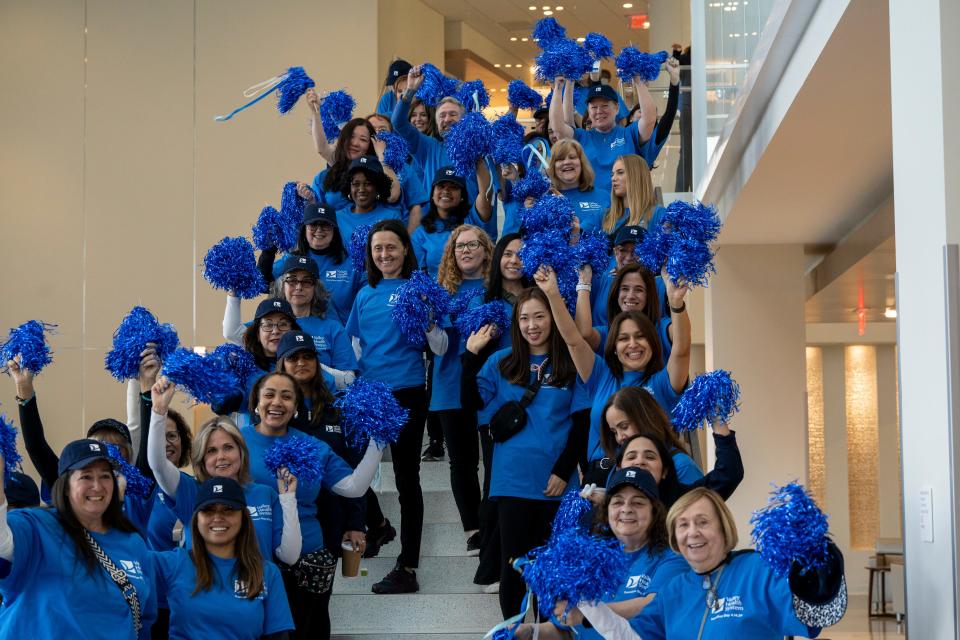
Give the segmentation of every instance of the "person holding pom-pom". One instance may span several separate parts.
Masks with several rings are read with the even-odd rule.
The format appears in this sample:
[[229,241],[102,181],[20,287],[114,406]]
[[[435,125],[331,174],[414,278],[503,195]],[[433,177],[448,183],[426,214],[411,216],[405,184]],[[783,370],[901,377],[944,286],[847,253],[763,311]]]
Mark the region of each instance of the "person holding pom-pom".
[[595,174],[582,146],[576,140],[564,139],[559,141],[552,147],[547,173],[554,189],[573,203],[575,212],[583,232],[601,229],[604,212],[610,205],[610,193],[594,188]]
[[611,169],[610,207],[604,215],[602,226],[605,233],[612,234],[624,226],[640,226],[647,229],[658,223],[665,210],[657,204],[649,168],[640,155],[625,154],[616,158]]
[[435,110],[426,104],[418,98],[414,98],[411,104],[408,121],[419,132],[423,134],[439,140],[441,139],[438,131],[435,116]]
[[398,184],[397,180],[387,175],[383,164],[374,156],[362,156],[350,162],[349,168],[343,177],[340,187],[340,193],[347,199],[348,204],[338,209],[336,214],[338,227],[343,237],[352,237],[355,229],[361,225],[372,225],[381,220],[392,219],[403,220],[403,211],[391,202],[390,184]]
[[503,235],[520,233],[522,210],[533,204],[533,199],[529,197],[517,197],[513,190],[513,186],[527,175],[526,167],[521,163],[506,162],[500,164],[496,176],[491,176],[491,169],[486,162],[478,162],[476,174],[478,182],[478,192],[475,202],[475,210],[482,216],[486,216],[495,220],[494,214],[497,202],[502,204],[504,212],[504,223],[501,231]]
[[376,109],[376,113],[385,115],[388,117],[392,112],[399,98],[406,86],[408,73],[413,66],[405,60],[397,58],[391,62],[388,69],[386,78]]

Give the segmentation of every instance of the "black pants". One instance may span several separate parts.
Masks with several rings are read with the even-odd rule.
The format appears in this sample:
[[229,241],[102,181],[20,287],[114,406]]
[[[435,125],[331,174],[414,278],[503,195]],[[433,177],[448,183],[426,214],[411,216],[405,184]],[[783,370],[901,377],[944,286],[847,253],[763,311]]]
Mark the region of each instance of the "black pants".
[[546,543],[550,535],[552,522],[560,505],[559,501],[539,500],[509,497],[498,497],[498,506],[501,546],[501,574],[499,594],[500,607],[504,620],[519,613],[526,587],[520,573],[513,569],[510,560],[523,556],[532,549]]
[[380,506],[377,494],[369,487],[364,497],[366,501],[366,523],[368,531],[373,528],[377,528],[385,522],[385,517]]
[[286,570],[281,572],[295,628],[290,637],[294,640],[329,640],[331,633],[331,629],[329,613],[329,604],[333,589],[324,594],[314,594],[298,586],[292,572]]
[[480,545],[479,564],[474,577],[474,584],[488,585],[500,581],[501,560],[500,533],[498,522],[498,510],[497,503],[491,500],[489,496],[494,442],[489,434],[489,427],[485,425],[480,428],[480,440],[484,466],[483,495],[480,505]]
[[479,465],[479,455],[477,421],[477,415],[475,411],[456,409],[437,412],[441,423],[448,451],[450,471],[451,486],[464,531],[472,531],[480,528],[479,513],[481,495],[478,477]]
[[[444,432],[439,418],[437,412],[428,412],[426,427],[430,442],[438,442],[442,445],[444,441]],[[427,406],[429,407],[430,400],[434,384],[433,375],[433,364],[435,359],[442,356],[436,356],[429,348],[426,352],[426,388]]]
[[400,533],[401,551],[397,561],[404,567],[417,568],[419,563],[424,511],[423,499],[419,476],[421,447],[428,405],[425,387],[412,387],[396,390],[393,393],[399,404],[410,411],[408,423],[404,427],[397,442],[390,445],[396,484],[399,496],[400,512]]

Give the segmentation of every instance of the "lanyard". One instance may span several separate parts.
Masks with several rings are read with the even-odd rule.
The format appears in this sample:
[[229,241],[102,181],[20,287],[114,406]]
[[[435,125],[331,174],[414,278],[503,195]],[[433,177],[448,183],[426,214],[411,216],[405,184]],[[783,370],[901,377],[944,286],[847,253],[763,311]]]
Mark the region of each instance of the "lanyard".
[[707,618],[710,612],[716,604],[717,600],[717,589],[723,572],[726,567],[725,562],[717,573],[716,581],[714,582],[709,574],[704,577],[703,588],[707,590],[706,600],[706,604],[703,616],[697,636],[697,640],[701,640]]

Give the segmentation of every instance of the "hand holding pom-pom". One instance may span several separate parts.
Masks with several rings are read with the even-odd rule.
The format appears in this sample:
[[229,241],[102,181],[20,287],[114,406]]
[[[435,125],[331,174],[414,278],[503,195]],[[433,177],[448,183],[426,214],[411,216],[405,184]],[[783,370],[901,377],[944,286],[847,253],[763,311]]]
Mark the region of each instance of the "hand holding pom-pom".
[[122,455],[119,448],[115,445],[110,443],[106,443],[106,447],[109,455],[117,469],[117,473],[121,475],[125,482],[125,493],[143,500],[148,498],[151,494],[153,490],[153,482],[142,474],[137,468],[130,464]]
[[727,371],[721,369],[698,375],[684,392],[672,412],[672,420],[677,432],[691,431],[702,427],[704,423],[719,425],[727,425],[739,408],[740,388]]
[[210,248],[204,258],[204,278],[215,288],[234,293],[240,298],[247,299],[255,298],[265,292],[266,288],[262,275],[257,267],[253,247],[244,237],[226,237]]
[[[36,320],[31,320],[15,328],[11,329],[7,338],[0,346],[0,363],[8,363],[16,358],[21,367],[27,369],[34,375],[39,374],[44,367],[52,362],[51,351],[46,341],[45,334],[53,332],[56,325],[47,324]],[[0,367],[4,371],[7,367]]]
[[339,410],[345,438],[349,446],[358,451],[363,450],[371,439],[383,448],[389,443],[396,442],[409,417],[409,411],[399,404],[388,386],[381,382],[371,382],[361,377],[357,379],[343,391],[338,392],[334,407]]
[[823,567],[827,563],[828,533],[827,516],[815,504],[802,485],[794,482],[781,487],[774,485],[767,506],[754,512],[750,521],[753,526],[752,537],[757,550],[778,577],[787,577],[794,564],[798,565],[800,574]]
[[[303,482],[307,484],[319,484],[323,476],[323,470],[320,465],[325,445],[314,437],[292,436],[288,438],[277,439],[264,453],[263,458],[266,468],[278,477],[278,489],[283,487],[279,483],[283,482],[288,492],[291,482]],[[287,476],[293,476],[293,481]]]

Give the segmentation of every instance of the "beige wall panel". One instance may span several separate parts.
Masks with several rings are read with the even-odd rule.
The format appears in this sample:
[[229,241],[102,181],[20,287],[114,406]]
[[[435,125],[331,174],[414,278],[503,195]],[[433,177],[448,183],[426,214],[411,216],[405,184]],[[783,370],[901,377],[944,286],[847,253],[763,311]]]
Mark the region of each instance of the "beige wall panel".
[[98,349],[86,349],[81,365],[81,369],[83,377],[83,389],[84,403],[82,421],[82,426],[84,430],[96,421],[105,418],[113,418],[127,423],[126,400],[127,383],[120,383],[103,370],[103,352]]
[[[225,114],[242,103],[241,91],[294,65],[304,66],[322,92],[346,88],[358,102],[357,116],[372,111],[376,95],[372,79],[377,75],[376,44],[376,1],[368,0],[349,2],[265,2],[231,1],[198,3],[196,56],[197,82],[197,254],[194,261],[200,263],[207,249],[225,235],[247,235],[265,203],[279,204],[283,184],[290,180],[310,181],[323,165],[312,148],[303,104],[281,118],[271,97],[224,123],[213,122],[214,115]],[[222,343],[221,330],[224,296],[204,282],[197,271],[197,343],[211,345]]]
[[898,404],[895,346],[877,346],[878,419],[879,461],[878,471],[880,516],[880,536],[887,538],[902,538],[900,444],[898,424]]
[[414,65],[429,61],[443,70],[445,49],[444,34],[444,17],[418,0],[379,0],[378,24],[377,83],[375,88],[379,96],[390,62],[395,58],[402,58]]

